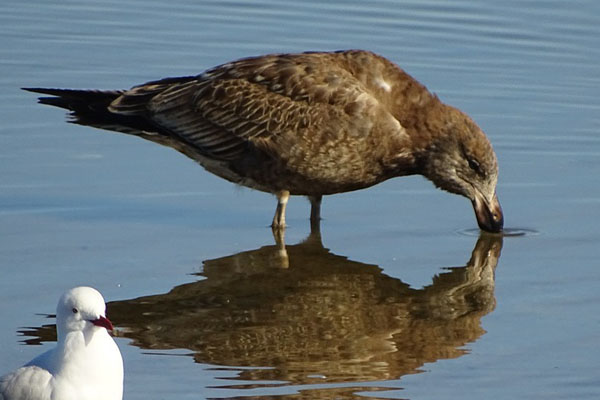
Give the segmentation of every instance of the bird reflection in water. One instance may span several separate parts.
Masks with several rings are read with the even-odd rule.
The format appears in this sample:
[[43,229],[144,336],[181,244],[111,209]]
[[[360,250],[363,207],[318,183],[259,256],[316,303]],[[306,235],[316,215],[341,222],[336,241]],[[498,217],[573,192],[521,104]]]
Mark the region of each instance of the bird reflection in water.
[[[132,339],[134,345],[147,349],[191,349],[196,362],[223,366],[266,367],[241,369],[239,380],[256,381],[256,385],[224,386],[233,388],[274,386],[257,381],[284,381],[291,385],[361,382],[387,380],[418,372],[425,363],[459,357],[466,353],[465,344],[475,341],[484,333],[479,320],[495,308],[494,274],[502,246],[502,236],[481,234],[466,266],[448,268],[434,277],[431,284],[416,290],[399,279],[385,275],[378,266],[349,260],[324,248],[317,233],[300,244],[287,246],[278,240],[278,244],[203,262],[202,280],[174,287],[169,293],[109,303],[108,311],[123,335]],[[339,392],[348,394],[348,388],[331,388],[328,395]],[[362,386],[359,390],[376,390]]]

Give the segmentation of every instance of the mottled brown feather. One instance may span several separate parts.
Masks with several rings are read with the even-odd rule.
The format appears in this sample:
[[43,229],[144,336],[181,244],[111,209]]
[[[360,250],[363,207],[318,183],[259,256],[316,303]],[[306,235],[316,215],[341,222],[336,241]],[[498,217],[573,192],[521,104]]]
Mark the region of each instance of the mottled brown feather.
[[[470,118],[460,111],[441,102],[423,86],[387,59],[367,51],[352,50],[328,53],[277,54],[244,59],[220,65],[197,76],[165,79],[144,84],[123,92],[108,92],[101,115],[92,119],[83,99],[76,108],[47,98],[46,103],[74,110],[75,122],[137,135],[174,148],[198,161],[210,172],[236,183],[272,193],[312,196],[316,201],[323,195],[365,188],[395,176],[422,174],[440,188],[453,192],[492,206],[497,177],[496,157],[485,135]],[[55,89],[31,89],[60,97],[60,102],[64,96]],[[480,171],[471,171],[468,166],[479,165]],[[475,209],[481,226],[482,216]]]

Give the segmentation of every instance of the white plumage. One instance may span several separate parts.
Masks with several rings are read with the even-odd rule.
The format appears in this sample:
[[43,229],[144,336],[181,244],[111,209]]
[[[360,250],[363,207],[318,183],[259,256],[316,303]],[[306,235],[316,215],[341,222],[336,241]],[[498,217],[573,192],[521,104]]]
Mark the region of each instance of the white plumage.
[[60,299],[57,308],[57,331],[58,341],[56,347],[35,358],[24,366],[0,378],[0,400],[121,400],[123,388],[123,362],[119,349],[107,330],[112,330],[112,324],[106,317],[104,299],[98,291],[89,287],[76,287],[65,292]]

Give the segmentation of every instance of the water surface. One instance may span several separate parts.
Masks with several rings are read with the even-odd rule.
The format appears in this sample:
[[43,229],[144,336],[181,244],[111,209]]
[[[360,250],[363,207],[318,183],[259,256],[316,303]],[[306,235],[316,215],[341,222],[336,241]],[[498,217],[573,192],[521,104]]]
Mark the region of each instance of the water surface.
[[[108,301],[126,367],[125,398],[290,398],[328,399],[333,398],[561,398],[596,399],[600,395],[599,296],[600,137],[598,2],[512,1],[502,3],[457,1],[355,2],[116,2],[8,2],[0,4],[0,106],[0,265],[4,276],[0,282],[0,374],[12,370],[52,345],[54,305],[63,289],[83,283],[98,288]],[[24,86],[116,89],[167,76],[188,75],[233,59],[266,52],[368,48],[398,63],[447,102],[469,113],[489,135],[500,161],[499,195],[508,227],[528,234],[502,238],[471,236],[476,223],[468,200],[437,191],[420,177],[393,179],[372,189],[324,198],[321,238],[309,238],[308,201],[294,198],[289,202],[286,246],[276,245],[267,226],[276,205],[272,196],[233,186],[209,174],[177,152],[132,137],[66,124],[63,111],[35,104],[35,95],[18,90]]]

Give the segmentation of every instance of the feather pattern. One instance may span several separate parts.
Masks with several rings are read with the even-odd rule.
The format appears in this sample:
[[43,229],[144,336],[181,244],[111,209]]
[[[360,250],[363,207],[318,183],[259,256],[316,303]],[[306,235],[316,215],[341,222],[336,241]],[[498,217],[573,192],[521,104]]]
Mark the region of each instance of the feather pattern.
[[[466,196],[473,201],[478,196],[485,197],[488,207],[500,208],[493,199],[497,177],[496,157],[485,135],[470,118],[460,111],[444,104],[422,85],[389,60],[368,51],[351,50],[347,51],[268,55],[243,59],[223,64],[198,75],[152,81],[125,91],[79,91],[55,89],[28,89],[56,97],[41,98],[40,102],[70,109],[76,123],[132,134],[174,148],[197,161],[212,173],[238,184],[277,194],[280,200],[290,195],[306,195],[318,200],[323,195],[365,188],[396,176],[422,174],[443,189]],[[486,181],[476,182],[468,165],[480,165]],[[481,206],[477,215],[479,221],[489,217]],[[281,202],[277,210],[286,208]]]

